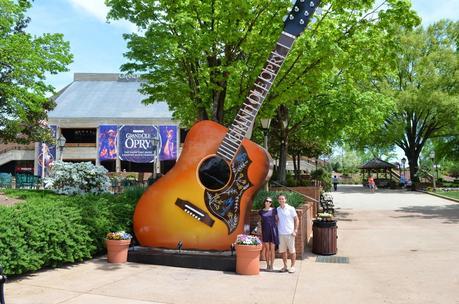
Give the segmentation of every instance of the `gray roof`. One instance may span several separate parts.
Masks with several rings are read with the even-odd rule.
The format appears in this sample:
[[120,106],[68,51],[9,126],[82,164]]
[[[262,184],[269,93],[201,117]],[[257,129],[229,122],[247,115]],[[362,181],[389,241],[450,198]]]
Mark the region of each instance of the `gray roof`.
[[160,102],[149,105],[144,105],[141,101],[147,97],[138,92],[141,83],[138,79],[130,80],[126,80],[119,77],[119,74],[75,74],[74,81],[60,92],[54,97],[57,104],[56,108],[48,113],[49,119],[70,118],[166,118],[171,118],[172,114],[169,110],[168,105],[164,102]]
[[390,163],[384,161],[378,158],[374,158],[366,163],[359,168],[364,169],[377,169],[392,168],[396,168],[396,166]]

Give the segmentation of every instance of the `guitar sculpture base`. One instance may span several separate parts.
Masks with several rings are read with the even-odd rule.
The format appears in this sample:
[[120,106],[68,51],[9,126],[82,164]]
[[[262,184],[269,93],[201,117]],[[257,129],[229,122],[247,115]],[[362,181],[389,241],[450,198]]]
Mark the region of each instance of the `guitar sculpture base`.
[[181,250],[164,249],[151,247],[134,246],[129,249],[128,257],[128,261],[131,262],[179,267],[226,271],[234,272],[236,268],[236,259],[235,252],[233,256],[230,251],[222,251],[224,252]]

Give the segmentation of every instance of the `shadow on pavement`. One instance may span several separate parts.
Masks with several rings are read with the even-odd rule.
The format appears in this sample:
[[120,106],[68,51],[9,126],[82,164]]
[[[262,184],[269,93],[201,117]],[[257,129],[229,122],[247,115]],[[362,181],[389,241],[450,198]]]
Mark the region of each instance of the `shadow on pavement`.
[[346,221],[351,222],[349,221],[353,221],[356,219],[350,218],[351,214],[352,213],[344,211],[340,208],[337,208],[336,211],[335,215],[337,220],[340,221]]
[[395,212],[412,213],[408,215],[402,215],[396,217],[398,218],[410,218],[433,219],[445,219],[444,224],[452,224],[459,223],[459,205],[448,205],[444,206],[416,206],[402,207]]

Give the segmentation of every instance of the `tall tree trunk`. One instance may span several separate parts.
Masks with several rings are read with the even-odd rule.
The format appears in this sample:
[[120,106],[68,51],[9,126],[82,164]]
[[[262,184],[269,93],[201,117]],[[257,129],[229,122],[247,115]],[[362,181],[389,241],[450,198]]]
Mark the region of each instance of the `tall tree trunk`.
[[284,185],[286,184],[286,166],[288,151],[288,125],[284,125],[283,121],[288,121],[288,108],[284,105],[280,105],[277,109],[277,120],[280,127],[280,144],[279,157],[278,178],[278,182]]

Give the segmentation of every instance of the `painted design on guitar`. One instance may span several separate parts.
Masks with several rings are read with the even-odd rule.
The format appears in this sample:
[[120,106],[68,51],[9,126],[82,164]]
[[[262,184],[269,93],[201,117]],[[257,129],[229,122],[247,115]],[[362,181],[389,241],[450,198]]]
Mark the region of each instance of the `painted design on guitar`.
[[249,179],[247,170],[251,162],[245,149],[242,146],[231,165],[231,170],[233,173],[232,183],[224,190],[219,192],[205,191],[205,202],[208,209],[212,214],[224,222],[228,229],[228,234],[231,234],[236,228],[240,220],[240,202],[242,195],[252,184]]

